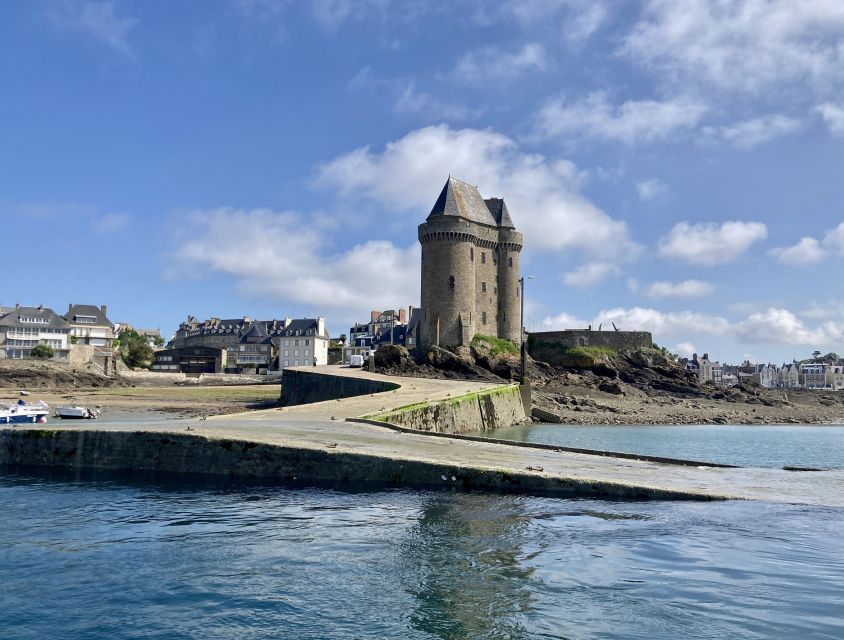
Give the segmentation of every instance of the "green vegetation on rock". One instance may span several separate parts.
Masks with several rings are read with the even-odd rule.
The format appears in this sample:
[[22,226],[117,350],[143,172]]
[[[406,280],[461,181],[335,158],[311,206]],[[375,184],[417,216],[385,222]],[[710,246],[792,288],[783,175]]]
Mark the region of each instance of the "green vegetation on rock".
[[519,347],[511,341],[482,334],[476,334],[471,342],[471,346],[477,349],[481,349],[485,348],[489,350],[492,355],[499,355],[505,353],[515,355],[519,355]]

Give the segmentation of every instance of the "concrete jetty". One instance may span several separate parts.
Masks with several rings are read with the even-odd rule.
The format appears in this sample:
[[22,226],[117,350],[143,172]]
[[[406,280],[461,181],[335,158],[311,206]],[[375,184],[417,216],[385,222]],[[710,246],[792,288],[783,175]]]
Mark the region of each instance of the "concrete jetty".
[[[486,442],[405,430],[400,432],[383,425],[345,421],[380,411],[387,413],[409,404],[444,401],[457,396],[488,391],[497,386],[484,383],[389,377],[400,388],[386,392],[303,405],[197,420],[163,420],[144,424],[142,430],[132,425],[86,423],[38,425],[11,428],[0,431],[0,463],[197,473],[275,478],[296,484],[326,482],[338,485],[433,487],[521,492],[546,495],[603,497],[613,499],[747,499],[844,507],[844,471],[795,472],[756,468],[724,468],[663,463]],[[374,376],[378,374],[348,370],[330,375]]]

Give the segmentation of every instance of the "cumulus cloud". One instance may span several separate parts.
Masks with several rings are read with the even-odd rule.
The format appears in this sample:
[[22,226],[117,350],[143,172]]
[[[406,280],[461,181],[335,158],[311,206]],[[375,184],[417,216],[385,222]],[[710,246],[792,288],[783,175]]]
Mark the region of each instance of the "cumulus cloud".
[[327,308],[361,314],[372,308],[395,306],[396,301],[405,301],[419,279],[419,246],[399,247],[387,241],[371,240],[334,254],[327,244],[327,232],[313,218],[294,212],[279,212],[266,209],[220,209],[196,210],[183,217],[185,226],[180,232],[183,237],[168,273],[171,278],[202,274],[209,271],[235,276],[242,290],[249,294],[268,296],[287,303],[299,303],[319,310]]
[[609,246],[615,261],[630,259],[639,252],[639,246],[632,241],[626,224],[609,216],[578,192],[584,177],[571,162],[563,160],[552,161],[541,155],[522,152],[511,138],[490,130],[456,129],[443,125],[422,128],[386,145],[380,152],[365,146],[347,153],[320,167],[317,183],[334,189],[347,198],[371,198],[398,213],[405,213],[414,221],[431,207],[449,172],[477,185],[484,197],[503,196],[518,228],[526,235],[526,247],[541,250],[577,250],[606,255]]
[[643,201],[647,201],[652,200],[664,194],[667,190],[667,186],[659,179],[648,179],[650,180],[641,181],[636,183],[636,187],[639,198]]
[[759,145],[799,131],[803,125],[801,121],[781,114],[773,114],[751,119],[720,127],[704,127],[703,134],[710,139],[722,140],[742,150],[747,150]]
[[836,227],[827,232],[824,239],[824,245],[830,250],[840,255],[844,256],[844,221]]
[[826,252],[819,241],[811,237],[804,237],[797,243],[789,247],[772,248],[769,252],[778,262],[791,265],[800,265],[813,264],[820,261],[825,257]]
[[508,52],[496,47],[484,47],[468,52],[461,57],[452,73],[453,77],[459,81],[468,84],[481,84],[511,80],[527,72],[547,69],[550,63],[543,46],[537,43],[527,43],[519,50],[512,52]]
[[704,0],[646,0],[640,19],[624,40],[622,52],[645,66],[684,86],[701,84],[738,92],[758,92],[770,89],[779,90],[790,81],[821,91],[841,80],[844,67],[844,4],[836,0],[730,0],[723,2]]
[[604,262],[593,262],[584,264],[564,274],[563,279],[564,283],[568,286],[579,288],[585,288],[593,286],[602,282],[610,277],[619,276],[621,272],[620,268],[615,264]]
[[696,347],[692,343],[688,342],[680,342],[675,346],[674,350],[679,356],[689,358],[694,355],[697,351]]
[[724,335],[730,331],[730,323],[727,319],[720,316],[689,311],[665,312],[656,309],[639,307],[627,308],[619,307],[601,311],[595,318],[595,323],[601,323],[605,326],[610,326],[613,322],[620,330],[641,330],[648,331],[661,336],[672,336],[689,334]]
[[684,221],[676,224],[667,235],[660,238],[658,251],[661,256],[694,264],[711,266],[734,260],[747,250],[753,243],[763,240],[767,237],[767,227],[761,222],[727,221],[719,225],[715,223],[704,223],[692,224]]
[[658,299],[665,298],[693,298],[708,295],[714,291],[714,285],[708,282],[691,279],[679,282],[661,281],[653,282],[648,288],[646,293],[649,297]]
[[131,32],[139,23],[137,19],[129,17],[120,17],[116,14],[114,2],[102,2],[89,1],[81,3],[61,2],[48,6],[47,17],[55,28],[82,33],[106,45],[130,58],[134,58],[134,53],[129,42],[129,36]]
[[665,101],[643,100],[630,100],[618,105],[612,104],[605,92],[595,92],[578,101],[569,101],[562,95],[548,100],[541,107],[536,117],[536,134],[545,137],[567,137],[574,138],[585,137],[628,144],[655,142],[667,140],[696,126],[706,111],[706,107],[701,103],[682,98]]
[[114,233],[122,230],[128,226],[131,220],[131,216],[127,213],[123,212],[117,213],[108,213],[91,221],[91,227],[96,233],[107,234]]
[[828,321],[814,328],[808,328],[802,320],[789,310],[778,308],[769,308],[765,312],[755,313],[737,325],[737,334],[743,341],[753,343],[768,343],[810,346],[826,346],[840,343],[844,338],[844,322]]
[[828,128],[831,134],[835,136],[844,136],[844,106],[831,103],[824,103],[816,107],[816,111],[820,113]]

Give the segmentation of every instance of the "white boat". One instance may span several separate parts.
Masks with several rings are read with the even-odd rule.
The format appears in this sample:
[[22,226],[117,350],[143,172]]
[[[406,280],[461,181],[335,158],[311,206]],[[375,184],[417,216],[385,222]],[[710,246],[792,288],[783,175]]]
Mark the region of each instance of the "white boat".
[[97,410],[92,410],[79,405],[75,405],[71,406],[58,406],[55,411],[55,416],[64,419],[96,419],[101,413]]
[[5,405],[0,405],[0,424],[42,423],[46,423],[49,412],[49,407],[43,400],[33,404],[26,404],[23,400],[19,400],[17,404]]

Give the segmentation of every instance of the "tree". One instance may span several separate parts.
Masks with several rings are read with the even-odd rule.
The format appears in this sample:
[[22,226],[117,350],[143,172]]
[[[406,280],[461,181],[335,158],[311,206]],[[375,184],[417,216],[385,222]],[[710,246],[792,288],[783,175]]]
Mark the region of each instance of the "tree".
[[154,343],[156,347],[163,347],[165,343],[163,337],[159,335],[158,335],[154,337]]
[[151,363],[153,356],[153,349],[149,346],[148,341],[134,330],[128,330],[121,333],[120,338],[119,350],[122,360],[129,366],[134,368],[139,367],[148,367]]
[[76,345],[78,343],[78,339],[77,336],[73,335],[71,335],[70,338],[70,342],[72,345]]
[[30,353],[31,357],[41,359],[51,359],[54,355],[54,351],[52,347],[46,344],[41,343],[33,347]]
[[817,350],[816,350],[812,353],[813,359],[813,360],[817,361],[821,354],[821,352]]

